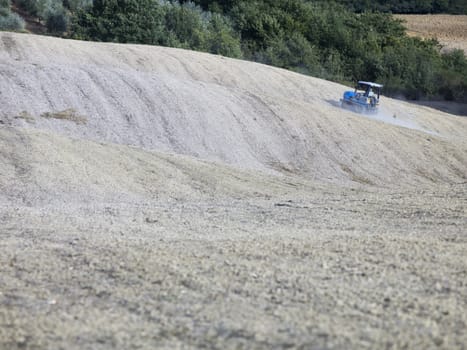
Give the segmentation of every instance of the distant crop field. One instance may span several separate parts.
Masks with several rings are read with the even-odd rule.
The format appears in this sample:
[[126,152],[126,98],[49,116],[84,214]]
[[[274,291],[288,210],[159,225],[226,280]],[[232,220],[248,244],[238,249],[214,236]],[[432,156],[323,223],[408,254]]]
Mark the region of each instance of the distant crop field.
[[405,25],[407,29],[407,33],[412,36],[418,36],[424,38],[435,38],[442,44],[445,49],[449,49],[458,48],[463,50],[467,53],[467,15],[396,15],[396,17],[405,21]]

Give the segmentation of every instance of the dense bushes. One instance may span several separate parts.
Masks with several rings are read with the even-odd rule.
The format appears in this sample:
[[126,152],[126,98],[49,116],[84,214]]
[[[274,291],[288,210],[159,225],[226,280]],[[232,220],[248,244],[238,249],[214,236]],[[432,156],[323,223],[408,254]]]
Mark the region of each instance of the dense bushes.
[[455,50],[443,55],[442,66],[439,83],[440,85],[440,92],[445,99],[459,101],[467,102],[467,61],[462,50]]
[[348,7],[352,11],[358,12],[373,11],[415,14],[441,13],[462,14],[467,14],[467,2],[464,0],[335,0],[338,2]]
[[24,29],[25,25],[24,20],[19,16],[15,13],[12,13],[10,9],[11,5],[11,0],[0,0],[0,30],[15,30],[19,31]]
[[[464,0],[335,0],[333,1],[346,6],[351,12],[365,12],[370,11],[417,14],[436,13],[467,14],[467,2]],[[240,1],[234,0],[195,0],[196,3],[200,5],[205,9],[221,11],[229,11]],[[329,3],[329,0],[304,0],[307,2],[314,2]]]
[[[467,72],[465,68],[467,60],[461,51],[441,55],[439,44],[435,41],[409,38],[400,22],[387,13],[373,12],[356,13],[335,2],[292,0],[220,0],[216,1],[198,0],[197,3],[207,9],[215,9],[231,19],[235,30],[240,33],[243,54],[245,58],[349,84],[359,79],[377,81],[385,84],[385,94],[402,95],[410,99],[431,98],[445,98],[467,102]],[[411,1],[373,2],[359,1],[358,4],[394,4],[409,4]],[[455,1],[444,1],[450,9],[454,9]],[[425,2],[421,0],[416,2],[419,11]],[[440,4],[440,1],[430,1],[430,4]],[[347,6],[357,2],[346,1]]]
[[68,26],[68,17],[65,10],[62,6],[58,6],[50,9],[45,15],[46,21],[46,26],[49,33],[62,33],[66,31]]
[[58,34],[60,35],[67,31],[71,18],[75,12],[81,9],[87,8],[92,5],[93,0],[18,0],[17,4],[30,15],[37,18],[38,22],[45,24],[48,32],[52,34]]
[[3,16],[5,15],[0,15],[0,30],[8,30],[19,31],[24,30],[25,26],[25,22],[24,21],[20,16],[15,13],[10,13],[10,14]]
[[150,0],[95,0],[93,6],[88,10],[82,10],[76,14],[73,29],[73,37],[88,40],[151,44],[170,46],[210,52],[232,57],[241,57],[240,40],[230,24],[228,19],[221,15],[203,11],[192,3],[183,4]]
[[0,0],[0,16],[5,16],[9,14],[10,13],[11,1],[9,0]]

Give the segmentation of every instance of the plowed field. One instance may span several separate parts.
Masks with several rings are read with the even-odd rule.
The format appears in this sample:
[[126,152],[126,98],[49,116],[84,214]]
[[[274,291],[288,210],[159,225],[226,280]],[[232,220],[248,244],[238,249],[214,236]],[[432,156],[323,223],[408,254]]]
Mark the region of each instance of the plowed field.
[[396,17],[404,20],[409,35],[422,37],[423,38],[435,38],[447,49],[458,48],[464,50],[467,54],[467,15],[397,15]]

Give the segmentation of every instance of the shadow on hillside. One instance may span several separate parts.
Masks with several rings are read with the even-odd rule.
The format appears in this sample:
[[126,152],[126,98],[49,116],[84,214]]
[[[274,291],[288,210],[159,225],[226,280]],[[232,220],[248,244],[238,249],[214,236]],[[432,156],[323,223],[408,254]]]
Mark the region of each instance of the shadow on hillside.
[[327,103],[335,107],[340,108],[341,108],[341,104],[340,100],[328,100],[330,99],[324,101],[328,102]]
[[459,116],[467,117],[467,104],[445,101],[407,101],[407,102],[415,104],[419,106],[423,106],[428,107],[447,113]]

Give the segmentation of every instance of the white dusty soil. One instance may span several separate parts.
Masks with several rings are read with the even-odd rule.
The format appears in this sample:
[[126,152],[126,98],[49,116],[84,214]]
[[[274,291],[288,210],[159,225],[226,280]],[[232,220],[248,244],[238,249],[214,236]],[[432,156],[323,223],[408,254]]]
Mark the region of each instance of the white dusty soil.
[[377,116],[362,116],[339,108],[338,101],[347,87],[265,66],[201,53],[166,48],[81,42],[22,34],[0,33],[0,349],[17,349],[264,348],[342,349],[419,348],[466,349],[467,339],[467,119],[382,97],[382,111]]

